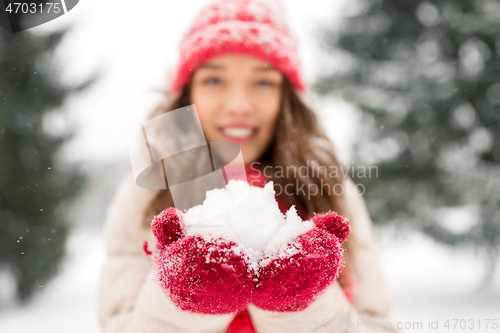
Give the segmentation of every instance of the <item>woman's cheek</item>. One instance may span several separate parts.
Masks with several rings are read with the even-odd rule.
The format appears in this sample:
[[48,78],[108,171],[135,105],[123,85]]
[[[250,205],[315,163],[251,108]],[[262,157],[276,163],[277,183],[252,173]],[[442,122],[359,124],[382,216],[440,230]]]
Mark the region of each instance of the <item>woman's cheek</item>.
[[202,127],[205,135],[209,142],[210,141],[220,141],[218,129],[215,124],[212,124],[213,118],[210,117],[202,121]]
[[265,135],[263,139],[263,145],[262,149],[264,150],[268,147],[270,143],[274,133],[273,134],[274,127],[269,124],[266,128]]
[[[203,132],[206,138],[210,141],[214,141],[216,132],[215,130],[217,129],[213,123],[213,116],[211,116],[211,113],[206,110],[205,107],[198,107],[194,101],[193,101],[196,107],[198,114],[199,119],[202,127]],[[197,105],[205,105],[201,103],[200,103]]]
[[214,100],[210,98],[206,94],[200,93],[193,94],[190,101],[194,104],[198,114],[203,131],[207,139],[214,141],[214,137],[217,133],[217,129],[215,125],[215,118],[216,116],[212,110],[216,110],[216,106],[212,105]]
[[256,142],[255,149],[259,154],[264,152],[268,147],[271,141],[274,134],[274,132],[273,119],[271,118],[272,119],[267,118],[260,128],[259,138]]

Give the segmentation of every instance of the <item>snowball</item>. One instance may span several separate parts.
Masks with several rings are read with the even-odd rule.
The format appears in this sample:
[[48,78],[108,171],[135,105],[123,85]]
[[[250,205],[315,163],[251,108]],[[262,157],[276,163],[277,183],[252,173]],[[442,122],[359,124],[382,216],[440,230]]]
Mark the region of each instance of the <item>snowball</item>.
[[239,245],[235,250],[248,256],[253,269],[257,271],[259,261],[269,256],[284,252],[290,242],[300,235],[314,227],[314,223],[310,221],[302,221],[298,215],[295,206],[290,207],[285,216],[281,213],[276,200],[273,181],[268,182],[263,188],[251,185],[244,180],[230,180],[225,188],[208,191],[203,204],[192,207],[184,213],[187,230],[187,235],[200,235],[207,239],[212,240],[220,237]]

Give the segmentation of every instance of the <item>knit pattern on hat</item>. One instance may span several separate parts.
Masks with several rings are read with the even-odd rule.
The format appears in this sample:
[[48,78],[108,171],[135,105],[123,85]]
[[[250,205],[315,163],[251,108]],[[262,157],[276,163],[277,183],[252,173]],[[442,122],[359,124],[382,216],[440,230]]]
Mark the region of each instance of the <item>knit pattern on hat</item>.
[[180,48],[180,59],[171,84],[171,93],[176,94],[188,83],[193,72],[203,63],[213,57],[228,53],[247,54],[268,61],[272,66],[281,71],[298,91],[304,93],[306,88],[301,75],[296,41],[288,29],[284,13],[284,8],[279,0],[216,0],[200,12],[191,28],[183,37]]

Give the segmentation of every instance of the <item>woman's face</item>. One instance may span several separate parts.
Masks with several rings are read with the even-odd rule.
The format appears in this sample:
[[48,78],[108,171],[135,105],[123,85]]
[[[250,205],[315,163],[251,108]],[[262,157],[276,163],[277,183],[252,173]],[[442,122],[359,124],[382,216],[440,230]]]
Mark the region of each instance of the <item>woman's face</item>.
[[283,83],[283,77],[280,71],[276,70],[267,62],[251,56],[235,54],[226,54],[211,59],[207,61],[197,69],[193,75],[191,85],[191,102],[196,106],[204,133],[209,142],[232,142],[240,145],[245,164],[249,164],[258,160],[268,147],[273,137],[276,121],[280,111],[281,95],[281,87]]

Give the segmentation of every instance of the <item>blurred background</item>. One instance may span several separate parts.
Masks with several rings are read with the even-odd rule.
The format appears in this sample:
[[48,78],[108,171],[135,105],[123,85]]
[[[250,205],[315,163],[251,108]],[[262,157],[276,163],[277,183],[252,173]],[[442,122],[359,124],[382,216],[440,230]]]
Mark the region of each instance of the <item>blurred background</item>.
[[[428,328],[428,321],[497,319],[500,323],[500,80],[500,3],[496,0],[372,0],[304,1],[286,0],[285,4],[291,29],[297,37],[306,80],[312,89],[308,101],[315,107],[346,166],[377,166],[377,177],[355,175],[355,181],[366,186],[365,198],[375,225],[375,245],[393,296],[392,323],[403,322],[407,332],[436,331]],[[12,34],[2,2],[0,7],[0,332],[65,332],[70,324],[72,332],[98,332],[97,289],[105,253],[101,232],[106,210],[120,177],[131,171],[126,136],[160,101],[178,57],[178,46],[183,35],[206,0],[191,0],[173,3],[147,0],[138,2],[83,0],[67,14],[40,26]]]

